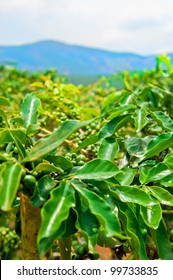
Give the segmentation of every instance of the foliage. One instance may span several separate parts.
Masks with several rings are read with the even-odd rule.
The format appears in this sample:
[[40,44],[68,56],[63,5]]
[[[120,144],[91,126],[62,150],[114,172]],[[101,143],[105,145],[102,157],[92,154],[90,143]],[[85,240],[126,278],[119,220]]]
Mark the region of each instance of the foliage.
[[[93,260],[99,257],[94,248],[97,244],[113,249],[119,246],[123,246],[133,259],[172,259],[171,238],[172,223],[169,218],[173,210],[173,134],[172,107],[173,71],[168,59],[161,55],[157,60],[156,70],[148,71],[141,73],[123,73],[124,87],[120,90],[115,89],[113,81],[114,77],[103,77],[97,82],[88,86],[67,84],[62,77],[57,77],[50,72],[30,74],[12,69],[1,68],[0,111],[0,205],[1,211],[17,210],[19,220],[16,226],[17,232],[21,235],[22,249],[31,242],[32,246],[27,248],[27,254],[21,253],[22,259],[45,258],[50,254],[57,239],[61,258],[66,259],[83,259],[87,256]],[[32,256],[33,249],[39,252]],[[34,242],[35,234],[38,238]]]

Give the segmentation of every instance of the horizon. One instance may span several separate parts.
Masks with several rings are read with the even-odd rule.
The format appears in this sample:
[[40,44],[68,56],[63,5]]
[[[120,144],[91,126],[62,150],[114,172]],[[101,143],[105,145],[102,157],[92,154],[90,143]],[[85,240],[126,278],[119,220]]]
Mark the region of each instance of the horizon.
[[143,54],[139,53],[132,51],[134,52],[128,51],[115,51],[107,49],[96,47],[82,45],[71,43],[64,42],[57,39],[42,39],[44,40],[40,40],[28,42],[20,44],[10,45],[1,45],[0,43],[0,47],[19,47],[32,45],[41,43],[45,42],[50,43],[52,42],[74,47],[79,47],[84,48],[91,49],[99,51],[103,51],[107,52],[114,53],[130,54],[140,56],[142,57],[157,56],[161,54],[165,54],[168,55],[173,53],[173,49],[171,52],[171,50],[167,52],[154,53],[150,54]]

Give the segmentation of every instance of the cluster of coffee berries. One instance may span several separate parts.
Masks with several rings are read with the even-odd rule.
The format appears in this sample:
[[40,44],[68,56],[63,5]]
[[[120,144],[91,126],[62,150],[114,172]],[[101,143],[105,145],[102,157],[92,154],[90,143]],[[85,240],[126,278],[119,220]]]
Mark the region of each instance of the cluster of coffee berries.
[[0,259],[4,259],[10,252],[15,251],[19,249],[20,249],[20,247],[21,241],[19,237],[16,233],[15,230],[5,227],[0,227]]
[[78,239],[75,239],[72,243],[73,248],[74,252],[73,256],[72,257],[73,260],[82,260],[86,259],[95,260],[99,258],[99,253],[95,252],[94,253],[89,251],[88,246],[88,244],[86,240],[82,238]]
[[82,166],[84,165],[86,161],[86,157],[82,154],[78,155],[75,153],[66,153],[66,157],[65,155],[66,159],[67,159],[75,166]]

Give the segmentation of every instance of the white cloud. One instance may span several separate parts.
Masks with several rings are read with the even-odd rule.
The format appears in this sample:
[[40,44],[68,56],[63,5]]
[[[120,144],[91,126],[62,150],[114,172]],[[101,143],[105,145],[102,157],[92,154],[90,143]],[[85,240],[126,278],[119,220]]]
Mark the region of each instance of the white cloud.
[[172,20],[173,0],[78,0],[1,0],[1,44],[18,44],[47,39],[51,39],[63,41],[69,43],[104,48],[117,51],[131,51],[141,53],[151,53],[156,52],[160,49],[169,49],[173,48],[173,27]]

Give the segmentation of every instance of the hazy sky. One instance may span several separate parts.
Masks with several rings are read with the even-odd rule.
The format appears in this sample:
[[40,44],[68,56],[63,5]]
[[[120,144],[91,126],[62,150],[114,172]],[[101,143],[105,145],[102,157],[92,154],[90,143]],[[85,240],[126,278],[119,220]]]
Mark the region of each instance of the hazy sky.
[[141,54],[148,54],[173,51],[173,0],[0,0],[0,45],[16,45],[33,42],[40,40],[50,39],[57,40],[67,43],[94,47],[117,51],[129,51]]

